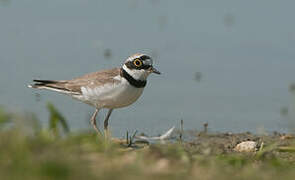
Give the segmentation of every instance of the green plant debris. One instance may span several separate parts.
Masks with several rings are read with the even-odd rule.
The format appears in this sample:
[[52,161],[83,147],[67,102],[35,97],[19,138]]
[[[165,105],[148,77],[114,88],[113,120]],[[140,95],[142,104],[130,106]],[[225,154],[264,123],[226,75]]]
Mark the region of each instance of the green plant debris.
[[0,106],[0,128],[6,125],[7,123],[11,122],[11,114],[4,111],[4,108]]
[[55,107],[53,104],[48,102],[47,104],[47,108],[50,114],[49,121],[49,128],[53,133],[54,135],[58,136],[60,134],[59,131],[59,126],[60,124],[65,133],[67,133],[69,132],[69,128],[67,124],[66,120],[61,114]]

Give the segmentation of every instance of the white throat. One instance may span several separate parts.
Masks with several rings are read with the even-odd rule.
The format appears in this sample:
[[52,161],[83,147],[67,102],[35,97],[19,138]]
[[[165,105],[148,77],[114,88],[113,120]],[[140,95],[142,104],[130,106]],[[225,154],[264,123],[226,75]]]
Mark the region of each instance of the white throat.
[[146,80],[148,76],[151,73],[144,69],[139,70],[137,69],[129,69],[124,63],[123,68],[130,76],[131,76],[136,80],[142,80],[142,81]]

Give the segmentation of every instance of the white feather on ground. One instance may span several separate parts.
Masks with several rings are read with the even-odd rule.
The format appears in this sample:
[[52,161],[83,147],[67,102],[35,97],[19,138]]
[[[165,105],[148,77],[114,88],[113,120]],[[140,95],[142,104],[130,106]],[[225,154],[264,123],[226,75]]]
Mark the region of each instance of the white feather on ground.
[[164,140],[168,139],[171,135],[173,131],[175,128],[174,126],[171,128],[166,132],[162,135],[160,136],[151,137],[143,136],[135,136],[136,139],[148,141],[153,140]]

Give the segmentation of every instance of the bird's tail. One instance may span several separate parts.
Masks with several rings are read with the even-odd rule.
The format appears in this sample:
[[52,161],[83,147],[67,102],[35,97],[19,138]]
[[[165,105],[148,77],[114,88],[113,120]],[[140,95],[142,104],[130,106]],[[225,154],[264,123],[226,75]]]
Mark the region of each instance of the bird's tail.
[[66,85],[67,81],[61,81],[45,80],[33,80],[35,83],[27,86],[30,88],[43,89],[45,89],[55,91],[68,94],[71,92],[66,88],[65,83]]

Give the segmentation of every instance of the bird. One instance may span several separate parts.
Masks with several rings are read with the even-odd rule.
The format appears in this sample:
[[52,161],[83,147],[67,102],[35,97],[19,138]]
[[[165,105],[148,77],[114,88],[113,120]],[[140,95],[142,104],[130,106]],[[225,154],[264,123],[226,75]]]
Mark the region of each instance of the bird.
[[70,97],[94,107],[95,110],[90,119],[91,124],[97,133],[102,134],[97,126],[96,117],[101,109],[108,109],[108,111],[104,121],[104,130],[105,136],[108,131],[108,125],[109,119],[114,109],[116,109],[128,106],[135,102],[142,94],[144,89],[146,86],[148,77],[151,73],[160,74],[162,73],[153,67],[153,59],[148,55],[140,53],[136,53],[127,58],[121,67],[103,70],[91,73],[69,80],[45,80],[35,79],[33,80],[34,84],[28,85],[29,88],[44,89],[53,91],[70,96]]

